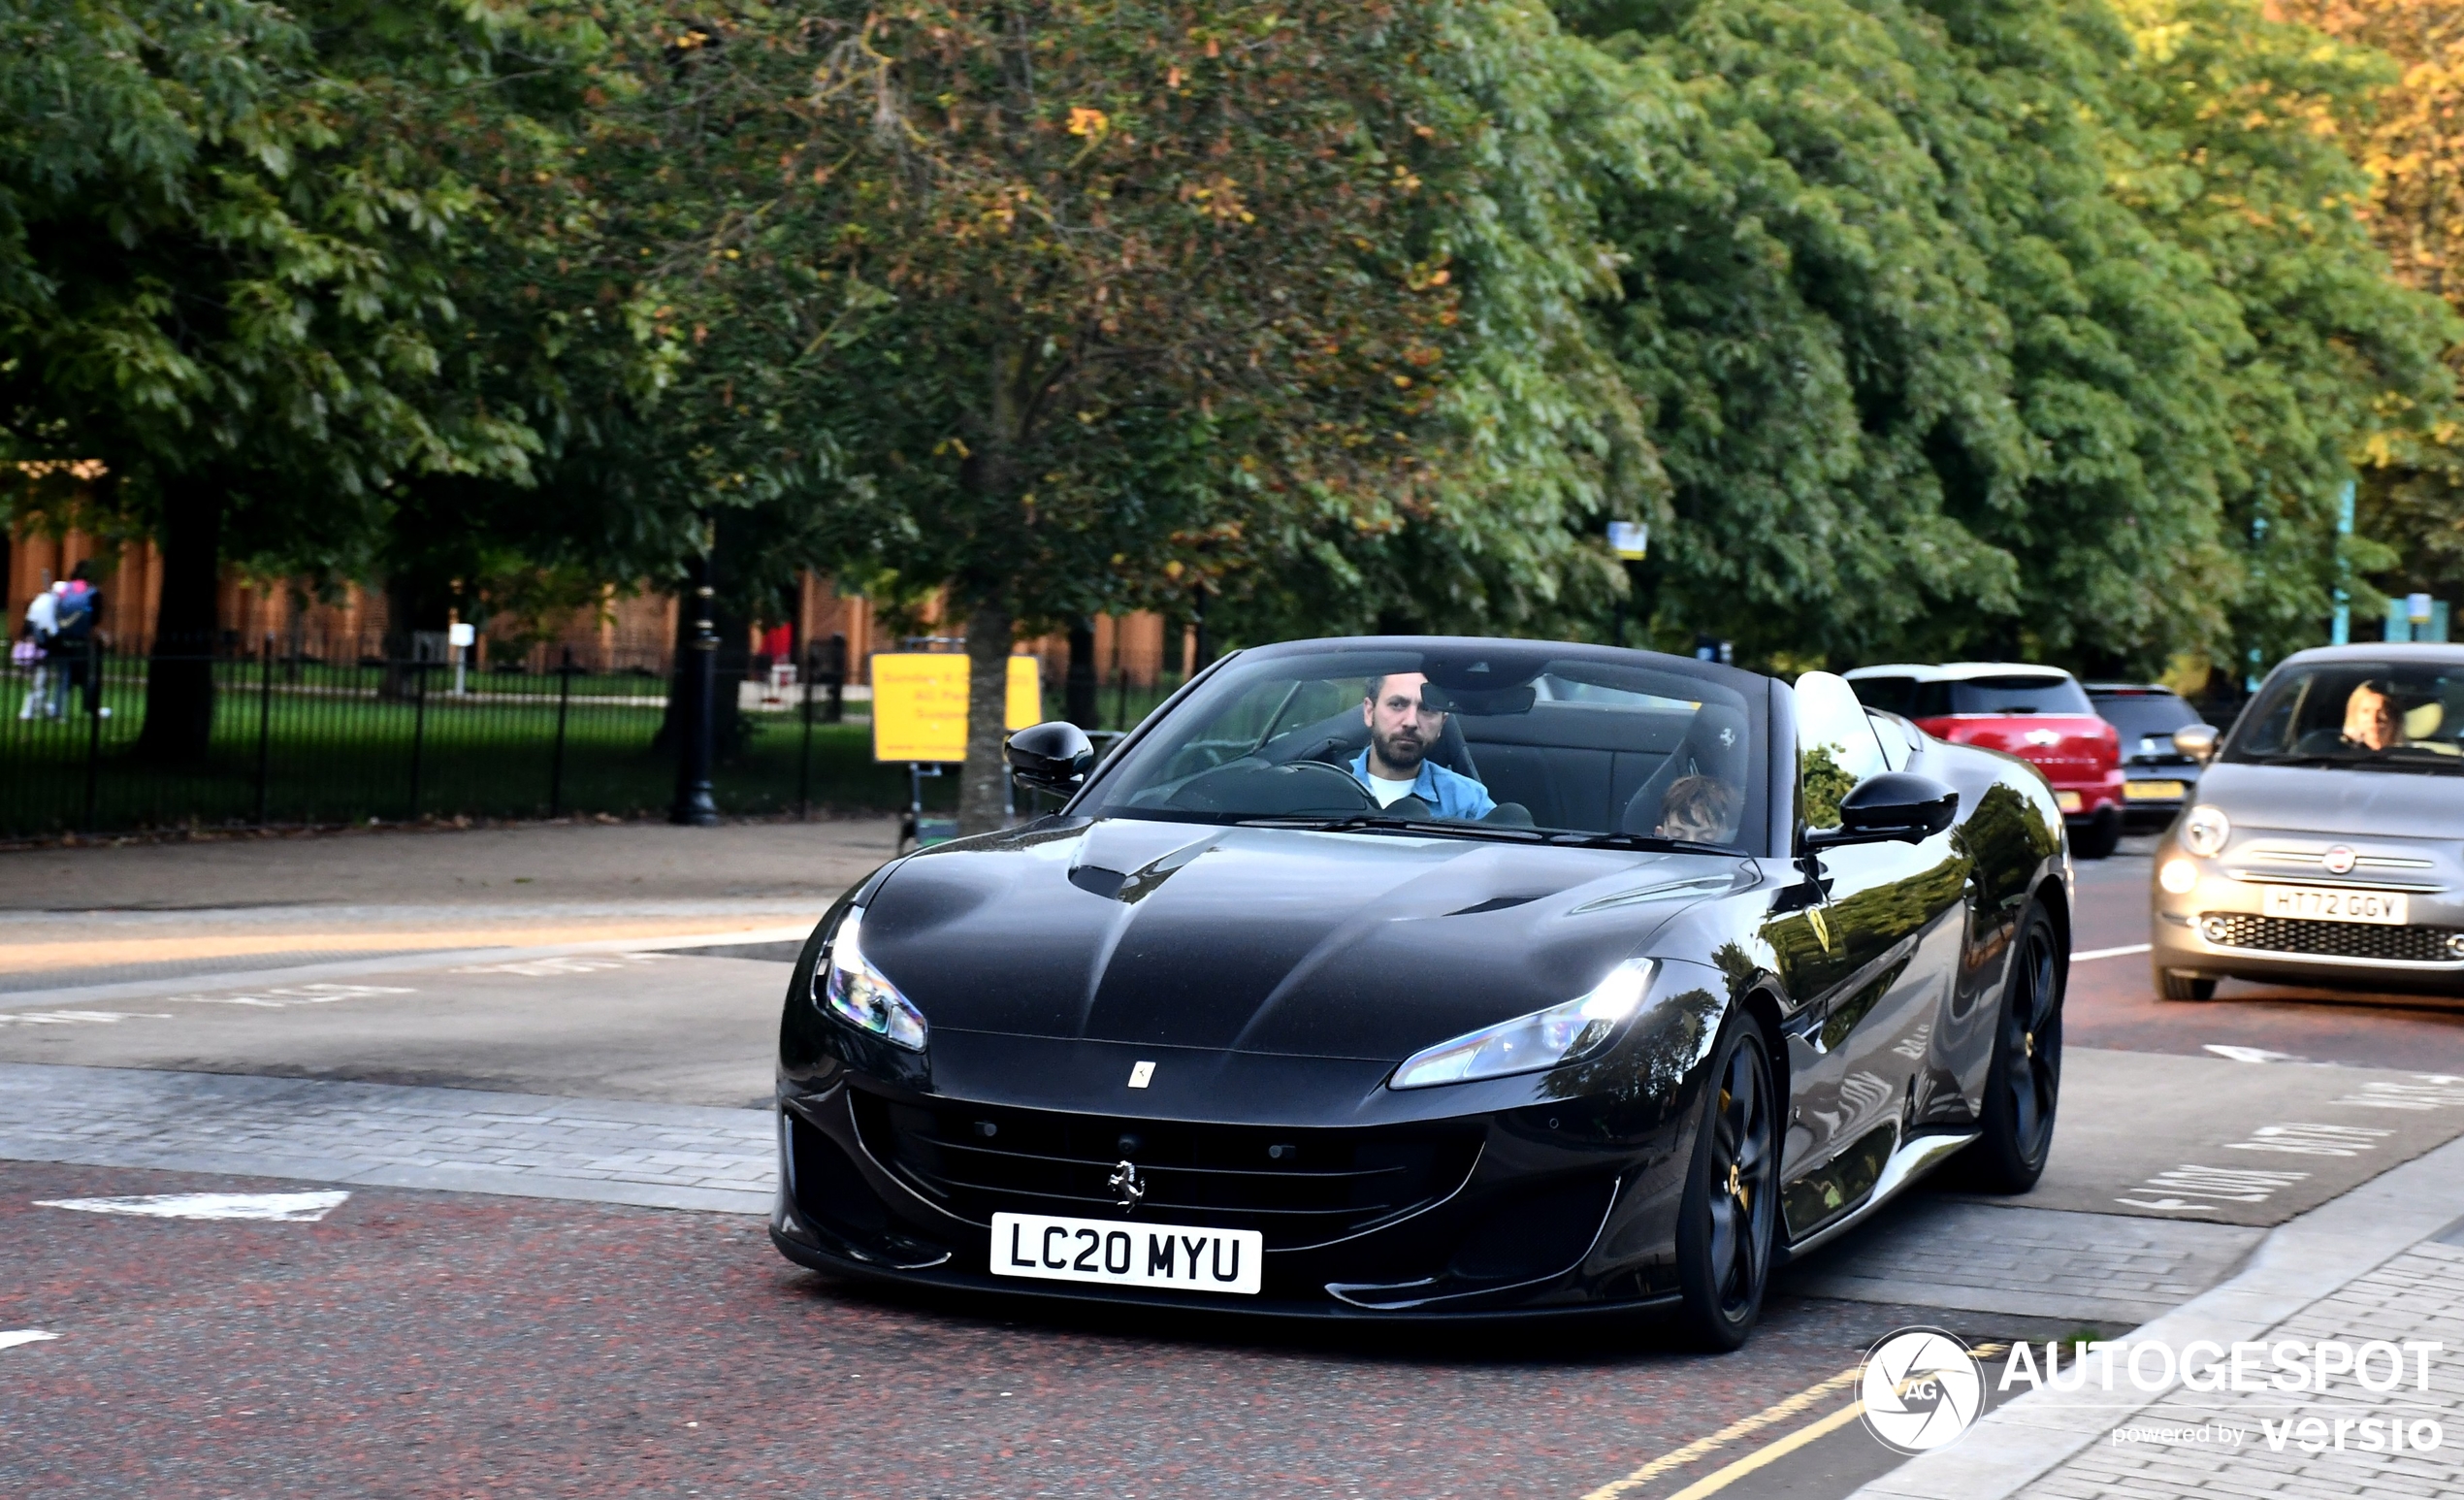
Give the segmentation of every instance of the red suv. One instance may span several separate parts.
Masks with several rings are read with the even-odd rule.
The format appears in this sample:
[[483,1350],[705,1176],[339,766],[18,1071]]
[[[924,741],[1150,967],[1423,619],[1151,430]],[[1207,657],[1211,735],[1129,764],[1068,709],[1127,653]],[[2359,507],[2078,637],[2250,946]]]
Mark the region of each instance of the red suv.
[[2069,828],[2072,853],[2083,859],[2103,859],[2114,852],[2123,829],[2124,787],[2117,730],[2099,715],[2077,681],[2061,668],[2008,663],[1961,663],[1936,666],[1892,665],[1858,668],[1844,674],[1864,703],[1910,718],[1935,738],[2005,751],[2033,763],[2051,783]]

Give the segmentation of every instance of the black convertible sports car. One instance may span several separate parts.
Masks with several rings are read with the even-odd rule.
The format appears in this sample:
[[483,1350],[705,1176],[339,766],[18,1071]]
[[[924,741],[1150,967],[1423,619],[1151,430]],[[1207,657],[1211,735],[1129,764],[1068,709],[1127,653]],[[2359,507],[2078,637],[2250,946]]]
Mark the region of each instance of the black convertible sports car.
[[783,1017],[779,1077],[782,1186],[771,1233],[790,1259],[827,1271],[957,1288],[1368,1321],[1665,1306],[1710,1348],[1745,1339],[1776,1261],[1823,1241],[1955,1154],[1993,1191],[2032,1187],[2053,1137],[2070,905],[2061,814],[2040,774],[2013,757],[1933,741],[1819,671],[1791,684],[1718,665],[1592,645],[1387,636],[1288,643],[1229,655],[1174,697],[1100,765],[1069,724],[1020,731],[1007,752],[1020,780],[1068,797],[1058,814],[894,860],[835,904],[803,949]]

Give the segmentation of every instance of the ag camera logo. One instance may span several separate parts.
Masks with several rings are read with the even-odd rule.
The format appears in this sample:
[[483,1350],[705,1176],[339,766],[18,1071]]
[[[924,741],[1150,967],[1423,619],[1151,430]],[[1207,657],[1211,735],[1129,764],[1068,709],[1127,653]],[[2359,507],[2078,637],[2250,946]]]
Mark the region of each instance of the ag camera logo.
[[1882,1445],[1901,1453],[1916,1454],[1946,1446],[1963,1434],[1982,1414],[1985,1375],[1967,1345],[1957,1336],[1935,1327],[1897,1329],[1876,1342],[1865,1354],[1860,1382],[1861,1415],[1865,1429]]

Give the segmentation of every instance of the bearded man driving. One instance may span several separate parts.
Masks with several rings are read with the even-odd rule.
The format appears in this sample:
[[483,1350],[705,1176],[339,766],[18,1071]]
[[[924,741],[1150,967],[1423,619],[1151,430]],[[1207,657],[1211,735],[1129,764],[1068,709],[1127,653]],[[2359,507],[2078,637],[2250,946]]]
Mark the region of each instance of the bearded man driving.
[[1349,769],[1382,808],[1393,808],[1406,798],[1416,798],[1436,818],[1476,820],[1487,816],[1498,805],[1480,782],[1430,762],[1426,756],[1443,733],[1445,714],[1423,706],[1424,674],[1401,672],[1369,678],[1362,712],[1370,731],[1369,742]]

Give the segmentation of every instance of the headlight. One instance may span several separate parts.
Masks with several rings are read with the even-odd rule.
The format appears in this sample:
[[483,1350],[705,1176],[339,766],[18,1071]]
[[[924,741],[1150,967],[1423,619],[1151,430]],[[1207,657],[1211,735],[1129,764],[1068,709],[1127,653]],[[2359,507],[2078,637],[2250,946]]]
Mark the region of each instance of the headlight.
[[1398,1068],[1390,1086],[1396,1090],[1419,1088],[1545,1069],[1581,1060],[1603,1050],[1638,1008],[1654,969],[1654,960],[1632,960],[1620,964],[1591,992],[1577,999],[1466,1035],[1415,1055]]
[[2181,836],[2184,846],[2192,854],[2204,858],[2214,858],[2223,851],[2230,832],[2229,820],[2221,809],[2209,804],[2200,804],[2193,807],[2185,818]]
[[2188,860],[2176,858],[2165,862],[2159,870],[2158,879],[2160,887],[2169,894],[2182,895],[2191,892],[2197,884],[2199,873],[2197,865]]
[[928,1026],[920,1011],[863,955],[859,942],[862,907],[849,909],[828,945],[827,962],[818,967],[811,982],[815,999],[842,1019],[906,1049],[920,1051],[924,1048]]

